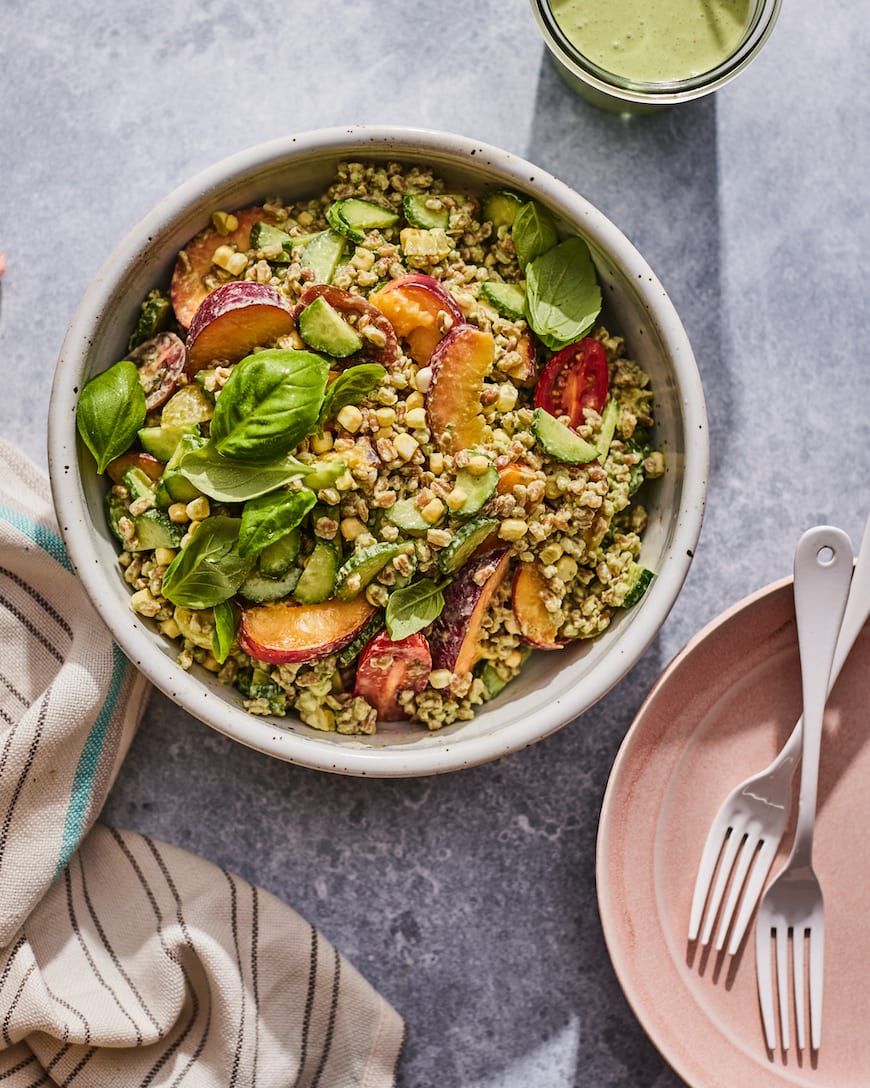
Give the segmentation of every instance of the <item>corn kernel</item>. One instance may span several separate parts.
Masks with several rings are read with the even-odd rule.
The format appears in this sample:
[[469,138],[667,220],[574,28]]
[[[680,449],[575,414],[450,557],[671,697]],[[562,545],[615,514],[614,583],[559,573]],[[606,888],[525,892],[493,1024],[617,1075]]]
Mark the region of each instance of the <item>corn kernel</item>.
[[410,410],[424,406],[425,399],[422,393],[418,391],[414,391],[406,398],[405,402],[406,410]]
[[554,564],[563,555],[563,549],[560,543],[553,541],[546,545],[539,554],[540,561],[545,565]]
[[446,504],[451,511],[455,511],[461,508],[467,500],[467,493],[460,487],[455,487],[446,497]]
[[245,254],[240,252],[235,252],[225,266],[226,270],[232,274],[238,276],[244,271],[248,264],[248,260]]
[[154,554],[155,562],[158,566],[168,566],[176,556],[176,550],[172,548],[160,547],[156,549]]
[[564,554],[555,564],[557,575],[562,581],[567,582],[571,580],[576,574],[579,566],[573,557]]
[[155,615],[160,610],[160,603],[154,598],[149,589],[145,588],[134,592],[130,599],[132,609],[139,614],[150,617]]
[[424,506],[420,512],[422,517],[428,524],[433,525],[442,517],[445,509],[444,504],[439,498],[435,497]]
[[167,511],[170,520],[174,523],[186,523],[189,519],[187,512],[186,504],[180,502],[171,504]]
[[228,271],[229,262],[236,252],[231,245],[224,244],[217,247],[214,252],[212,258],[212,262],[216,265]]
[[422,429],[427,427],[427,415],[424,407],[417,407],[406,411],[405,418],[405,422],[407,426],[413,429]]
[[521,539],[528,532],[528,524],[523,519],[507,518],[502,521],[499,527],[498,534],[499,538],[508,541],[515,541]]
[[220,235],[225,236],[238,229],[239,225],[238,218],[233,214],[222,211],[215,211],[212,215],[211,219],[214,227]]
[[499,386],[498,397],[496,403],[497,410],[501,413],[512,411],[517,402],[518,396],[518,389],[511,383],[504,383]]
[[356,433],[362,425],[363,419],[362,413],[359,408],[354,405],[345,405],[338,414],[337,420],[341,426],[352,433]]
[[393,444],[399,457],[404,461],[409,461],[414,455],[419,447],[419,444],[413,436],[407,433],[401,433],[395,437]]
[[450,670],[444,669],[431,671],[429,678],[429,683],[433,688],[440,689],[446,688],[450,683],[452,679],[452,674]]
[[179,637],[181,633],[180,628],[177,622],[174,618],[170,618],[160,623],[160,632],[166,637],[170,639],[174,639]]
[[340,530],[343,537],[348,540],[355,541],[358,536],[367,531],[366,525],[359,519],[355,517],[345,517],[340,523]]
[[375,433],[375,439],[381,439],[385,438],[392,439],[394,436],[394,432],[392,427],[380,427]]
[[490,460],[486,457],[477,453],[471,457],[468,463],[467,467],[470,473],[475,476],[481,476],[488,470],[491,464]]
[[208,517],[210,513],[210,504],[207,496],[199,496],[187,503],[186,510],[188,517],[191,521],[201,521]]
[[432,381],[433,372],[431,367],[427,366],[419,369],[416,375],[415,382],[417,389],[422,395],[428,391]]
[[396,413],[394,409],[390,407],[381,407],[376,410],[375,414],[379,424],[384,428],[392,426],[396,420]]
[[447,530],[434,528],[427,530],[426,539],[427,543],[434,547],[443,548],[450,544],[453,535]]
[[322,454],[328,452],[332,449],[334,440],[332,432],[328,431],[324,431],[322,435],[313,435],[310,439],[310,446],[312,451],[316,454]]
[[355,487],[355,482],[351,473],[347,469],[343,474],[336,479],[335,484],[335,489],[340,492],[350,490]]

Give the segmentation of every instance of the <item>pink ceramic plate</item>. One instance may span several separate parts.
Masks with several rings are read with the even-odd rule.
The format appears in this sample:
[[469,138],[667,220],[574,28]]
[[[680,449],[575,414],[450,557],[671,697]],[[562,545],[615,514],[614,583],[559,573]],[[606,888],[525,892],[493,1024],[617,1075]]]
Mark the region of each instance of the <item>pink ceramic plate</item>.
[[[788,734],[800,712],[800,683],[791,580],[773,585],[737,605],[707,627],[668,666],[645,701],[620,750],[605,795],[598,839],[598,898],[605,936],[616,973],[640,1022],[668,1062],[694,1088],[780,1088],[784,1085],[865,1088],[870,1084],[870,716],[866,682],[870,665],[870,626],[863,632],[832,694],[826,714],[814,859],[826,900],[826,950],[823,1038],[818,1056],[766,1052],[756,994],[753,928],[732,959],[690,945],[686,935],[695,873],[709,824],[732,785],[768,764]],[[789,830],[772,872],[777,873],[791,842]]]

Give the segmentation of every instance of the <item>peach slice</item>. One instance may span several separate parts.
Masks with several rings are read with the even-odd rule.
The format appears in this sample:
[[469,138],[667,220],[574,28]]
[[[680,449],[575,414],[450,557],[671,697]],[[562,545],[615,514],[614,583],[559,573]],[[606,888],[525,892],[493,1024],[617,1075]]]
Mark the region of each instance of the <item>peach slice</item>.
[[[421,366],[426,366],[433,351],[447,329],[447,324],[454,325],[464,322],[464,315],[451,294],[440,282],[428,275],[410,273],[390,281],[383,287],[369,295],[369,301],[386,315],[398,336],[407,341],[411,357]],[[445,323],[444,315],[451,320]]]
[[448,669],[455,673],[469,673],[480,658],[479,642],[483,620],[493,596],[508,573],[511,549],[502,546],[474,557],[462,567],[452,581],[444,590],[445,607],[429,629],[429,643],[434,669]]
[[318,604],[304,605],[287,600],[280,600],[244,608],[240,624],[239,641],[243,650],[256,660],[277,664],[312,661],[342,650],[365,627],[375,610],[362,594],[348,602],[331,599]]
[[256,221],[270,222],[269,218],[261,207],[251,207],[234,212],[239,227],[226,235],[221,234],[211,225],[199,233],[180,251],[174,268],[170,286],[170,297],[177,320],[184,328],[188,328],[199,306],[210,292],[204,280],[211,269],[216,250],[222,245],[235,245],[238,250],[243,252],[249,250],[251,229]]
[[514,487],[518,485],[527,486],[537,478],[536,472],[528,466],[511,462],[498,469],[498,480],[496,489],[498,494],[512,494]]
[[432,379],[426,395],[426,411],[433,440],[445,453],[473,448],[481,442],[484,424],[480,401],[484,379],[491,368],[495,353],[495,344],[491,333],[470,324],[462,324],[452,329],[440,342],[431,357]]
[[273,287],[251,281],[231,281],[219,287],[205,298],[195,314],[190,326],[187,342],[187,372],[191,375],[219,360],[222,364],[231,364],[239,361],[257,347],[267,347],[278,337],[292,332],[295,327],[293,308],[286,298]]
[[431,653],[425,636],[418,632],[398,641],[390,640],[388,632],[382,631],[368,642],[363,650],[358,663],[354,694],[362,697],[376,709],[378,718],[383,721],[396,721],[408,718],[398,699],[400,693],[406,691],[420,692],[426,685],[432,666]]
[[512,590],[512,608],[523,641],[528,645],[538,649],[549,650],[558,650],[563,648],[563,643],[558,640],[558,623],[556,617],[546,609],[544,601],[547,590],[546,580],[538,567],[531,563],[523,563],[518,568],[514,576]]

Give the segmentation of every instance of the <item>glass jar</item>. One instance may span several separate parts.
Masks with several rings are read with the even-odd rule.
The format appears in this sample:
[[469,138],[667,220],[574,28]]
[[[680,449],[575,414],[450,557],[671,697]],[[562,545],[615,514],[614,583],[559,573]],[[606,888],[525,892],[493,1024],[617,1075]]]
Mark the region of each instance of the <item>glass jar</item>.
[[[753,0],[743,37],[730,55],[710,69],[686,78],[646,82],[609,71],[585,56],[569,38],[553,14],[550,0],[531,0],[531,5],[555,66],[568,85],[588,101],[600,107],[622,113],[642,113],[668,105],[692,100],[712,92],[729,82],[755,58],[769,37],[779,13],[782,0]],[[588,6],[596,3],[606,6],[609,0],[587,0]]]

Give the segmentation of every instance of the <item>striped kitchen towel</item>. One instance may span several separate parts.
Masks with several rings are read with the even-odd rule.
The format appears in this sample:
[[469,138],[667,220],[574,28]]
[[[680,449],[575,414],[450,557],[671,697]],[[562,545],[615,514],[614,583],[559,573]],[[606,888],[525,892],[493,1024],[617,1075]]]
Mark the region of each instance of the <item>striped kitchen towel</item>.
[[0,989],[0,1082],[4,1088],[68,1085],[96,1088],[142,1085],[377,1088],[393,1085],[404,1025],[396,1012],[315,929],[274,896],[201,858],[134,833],[108,828],[97,820],[143,711],[149,686],[120,653],[77,582],[57,533],[46,479],[31,463],[0,439]]

